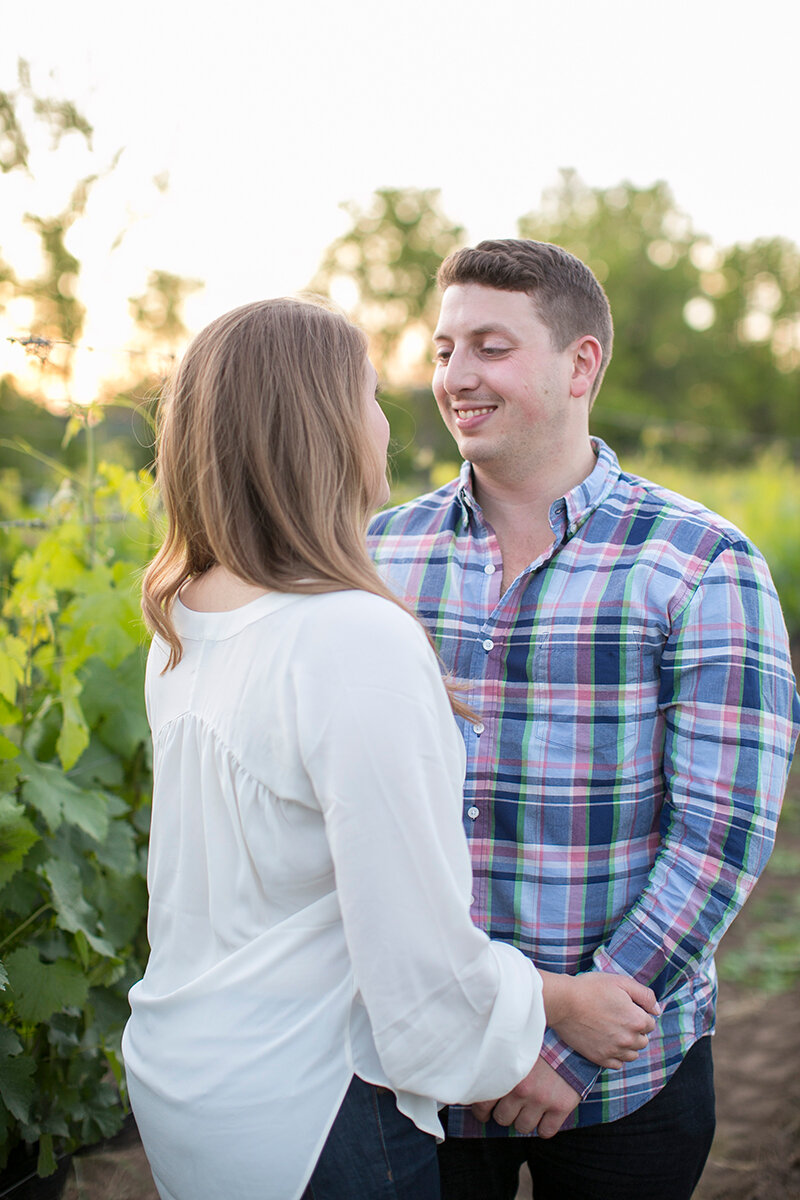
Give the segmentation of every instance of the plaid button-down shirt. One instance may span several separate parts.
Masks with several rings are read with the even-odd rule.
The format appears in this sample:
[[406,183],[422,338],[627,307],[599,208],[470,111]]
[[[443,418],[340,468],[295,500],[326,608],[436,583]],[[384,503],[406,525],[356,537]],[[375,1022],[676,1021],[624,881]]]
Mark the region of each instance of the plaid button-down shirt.
[[[626,972],[654,989],[664,1009],[647,1049],[619,1072],[600,1070],[547,1032],[542,1055],[584,1097],[565,1127],[611,1121],[641,1106],[663,1086],[694,1041],[713,1029],[716,985],[713,951],[769,857],[800,716],[784,621],[764,559],[738,530],[700,505],[622,471],[612,451],[597,439],[597,465],[588,479],[550,507],[554,544],[501,594],[502,562],[497,541],[472,493],[470,464],[465,463],[459,481],[374,518],[370,548],[384,576],[429,627],[446,668],[467,685],[464,697],[480,716],[476,724],[461,723],[468,754],[463,816],[474,867],[474,921],[494,937],[518,946],[542,969],[572,973],[594,969]],[[450,1109],[449,1133],[464,1136],[507,1135],[506,1128],[479,1125],[467,1110]]]

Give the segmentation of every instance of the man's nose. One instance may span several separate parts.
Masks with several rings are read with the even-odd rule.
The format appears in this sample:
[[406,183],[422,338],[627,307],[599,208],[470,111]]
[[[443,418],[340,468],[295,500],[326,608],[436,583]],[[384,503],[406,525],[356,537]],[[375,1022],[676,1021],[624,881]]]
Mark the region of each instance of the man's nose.
[[443,377],[443,384],[448,394],[454,396],[464,392],[471,391],[479,386],[479,378],[473,364],[468,361],[466,356],[454,350],[447,361]]

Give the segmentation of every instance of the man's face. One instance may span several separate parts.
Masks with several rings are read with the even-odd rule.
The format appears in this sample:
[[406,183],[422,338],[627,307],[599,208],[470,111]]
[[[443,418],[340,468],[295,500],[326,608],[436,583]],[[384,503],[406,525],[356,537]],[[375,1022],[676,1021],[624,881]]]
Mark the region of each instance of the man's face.
[[452,285],[444,291],[440,316],[434,336],[436,364],[432,386],[440,412],[463,457],[469,459],[477,469],[517,476],[520,470],[528,469],[562,437],[569,411],[574,358],[573,347],[557,352],[552,343],[550,332],[537,313],[531,298],[527,293],[503,291],[475,284]]

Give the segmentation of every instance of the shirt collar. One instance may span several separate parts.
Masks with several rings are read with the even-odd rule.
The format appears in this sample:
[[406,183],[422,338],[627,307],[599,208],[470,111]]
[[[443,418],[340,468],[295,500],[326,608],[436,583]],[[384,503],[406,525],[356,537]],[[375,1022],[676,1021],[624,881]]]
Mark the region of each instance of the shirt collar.
[[[568,536],[574,534],[591,514],[610,494],[618,482],[621,472],[617,457],[612,449],[600,438],[592,436],[591,440],[597,457],[596,464],[589,476],[551,505],[550,514],[551,525],[555,526],[566,515]],[[461,467],[456,495],[463,509],[465,518],[469,518],[470,512],[480,512],[480,507],[472,492],[472,467],[470,461],[464,461]]]

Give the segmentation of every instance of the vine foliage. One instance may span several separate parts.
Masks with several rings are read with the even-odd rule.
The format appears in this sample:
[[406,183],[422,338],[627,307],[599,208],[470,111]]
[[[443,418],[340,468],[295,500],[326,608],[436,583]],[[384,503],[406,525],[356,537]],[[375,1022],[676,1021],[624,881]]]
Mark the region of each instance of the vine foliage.
[[150,511],[151,479],[101,462],[82,486],[66,477],[49,508],[44,532],[0,531],[0,567],[5,577],[0,633],[0,1168],[15,1145],[38,1146],[38,1173],[51,1174],[59,1156],[113,1134],[121,1126],[126,1102],[119,1041],[128,1012],[126,991],[142,972],[147,951],[145,863],[151,783],[150,744],[142,696],[145,648],[137,595],[141,568],[153,550],[154,528]]

